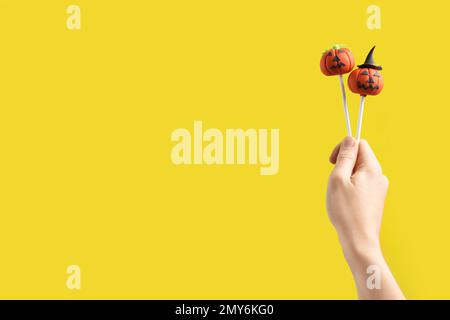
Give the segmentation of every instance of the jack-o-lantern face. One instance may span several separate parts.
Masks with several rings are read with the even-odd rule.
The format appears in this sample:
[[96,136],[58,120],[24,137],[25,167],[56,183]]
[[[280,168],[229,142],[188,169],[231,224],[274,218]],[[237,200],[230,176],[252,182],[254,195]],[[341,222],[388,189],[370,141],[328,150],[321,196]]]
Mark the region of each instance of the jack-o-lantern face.
[[381,73],[382,67],[375,64],[373,57],[373,53],[375,48],[375,45],[370,51],[366,58],[364,64],[358,65],[358,69],[354,70],[350,75],[348,79],[348,84],[351,91],[355,93],[359,94],[363,96],[372,95],[378,95],[382,91],[384,83]]
[[340,75],[348,73],[353,70],[355,65],[355,61],[352,52],[347,48],[343,48],[339,46],[334,46],[333,48],[326,51],[322,56],[320,63],[321,70],[323,74],[327,76]]
[[348,84],[351,91],[364,96],[369,95],[377,95],[383,90],[384,81],[381,74],[379,70],[374,69],[370,68],[358,68],[351,73],[348,79]]

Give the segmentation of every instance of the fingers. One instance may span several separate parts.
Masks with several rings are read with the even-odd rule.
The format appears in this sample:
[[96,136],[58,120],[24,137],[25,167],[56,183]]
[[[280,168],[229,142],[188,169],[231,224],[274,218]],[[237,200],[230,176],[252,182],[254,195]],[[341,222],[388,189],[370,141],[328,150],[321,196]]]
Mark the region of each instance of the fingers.
[[361,140],[359,144],[358,159],[357,157],[356,167],[356,171],[365,170],[370,171],[376,173],[382,173],[382,169],[375,155],[375,154],[369,144],[365,140]]
[[[358,153],[358,145],[355,140],[351,137],[346,137],[340,145],[337,153],[336,160],[336,164],[333,173],[341,178],[348,179],[352,176],[353,170],[354,169]],[[332,159],[330,155],[330,162]]]
[[336,145],[333,150],[329,158],[329,161],[333,164],[335,164],[337,159],[337,155],[338,155],[341,143],[340,143]]
[[[354,145],[350,147],[343,147],[343,143],[346,142],[350,143],[352,139],[347,137],[343,142],[335,146],[328,160],[333,164],[336,164],[334,174],[344,178],[349,177],[353,174],[359,171],[373,172],[374,173],[381,174],[382,170],[381,166],[376,157],[372,149],[366,140],[361,140],[358,147]],[[354,157],[355,148],[357,156]],[[349,170],[350,166],[352,169],[351,173]]]

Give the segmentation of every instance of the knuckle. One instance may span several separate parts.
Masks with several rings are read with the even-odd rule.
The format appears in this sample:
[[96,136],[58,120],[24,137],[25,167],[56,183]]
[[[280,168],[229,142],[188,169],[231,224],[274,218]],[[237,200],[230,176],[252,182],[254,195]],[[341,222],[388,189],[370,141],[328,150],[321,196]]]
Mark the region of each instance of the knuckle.
[[329,179],[329,183],[331,187],[339,187],[345,184],[345,179],[343,175],[342,175],[338,172],[334,172],[330,175]]
[[357,175],[354,176],[357,176],[358,181],[365,182],[370,179],[370,174],[368,172],[362,170],[358,171]]
[[345,150],[345,149],[341,151],[338,156],[339,159],[353,159],[354,157],[354,152],[353,154],[352,150]]

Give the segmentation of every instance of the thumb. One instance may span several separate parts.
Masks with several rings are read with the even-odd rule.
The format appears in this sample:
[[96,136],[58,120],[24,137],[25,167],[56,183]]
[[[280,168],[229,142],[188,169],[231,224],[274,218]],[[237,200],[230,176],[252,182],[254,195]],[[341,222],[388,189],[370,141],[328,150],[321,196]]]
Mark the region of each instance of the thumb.
[[343,178],[351,178],[355,165],[357,157],[358,149],[358,145],[353,137],[346,137],[342,142],[340,146],[339,152],[337,156],[336,163],[334,170],[335,174]]

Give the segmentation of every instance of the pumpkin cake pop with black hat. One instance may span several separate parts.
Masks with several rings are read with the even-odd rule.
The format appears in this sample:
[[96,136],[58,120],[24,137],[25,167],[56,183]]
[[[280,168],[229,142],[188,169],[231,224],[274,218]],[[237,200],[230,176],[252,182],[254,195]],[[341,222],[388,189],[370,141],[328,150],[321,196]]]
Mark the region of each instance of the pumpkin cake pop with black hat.
[[351,51],[343,45],[334,45],[331,49],[327,49],[322,55],[320,63],[320,67],[323,74],[327,76],[331,76],[338,75],[339,77],[345,114],[346,124],[348,136],[352,136],[349,115],[344,83],[342,75],[348,73],[352,71],[355,65],[354,57]]
[[348,85],[350,89],[353,93],[359,94],[361,97],[359,114],[357,128],[357,140],[360,140],[365,98],[368,95],[378,95],[382,90],[384,85],[384,81],[380,71],[382,70],[382,67],[375,64],[374,60],[373,55],[375,49],[375,45],[370,51],[366,58],[364,64],[358,65],[358,69],[355,69],[350,75],[348,79]]
[[364,63],[365,64],[358,65],[358,69],[355,69],[350,75],[348,79],[348,84],[351,91],[355,93],[359,94],[363,96],[370,95],[378,95],[382,91],[384,83],[381,73],[382,67],[375,64],[373,54],[375,47],[375,45],[370,51]]

